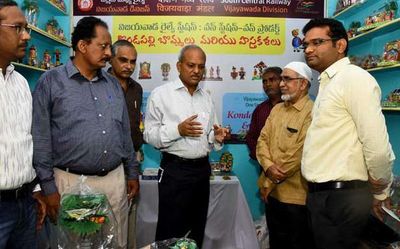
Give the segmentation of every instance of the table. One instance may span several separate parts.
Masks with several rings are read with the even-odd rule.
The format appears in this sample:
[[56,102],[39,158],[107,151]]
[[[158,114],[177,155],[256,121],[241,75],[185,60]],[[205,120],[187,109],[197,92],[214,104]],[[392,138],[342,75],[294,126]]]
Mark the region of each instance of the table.
[[[207,221],[202,249],[259,249],[255,228],[244,194],[239,181],[236,176],[231,176],[231,180],[223,180],[221,176],[216,176],[215,179],[210,181],[210,197]],[[140,195],[138,200],[136,230],[136,236],[138,248],[144,247],[154,241],[158,215],[158,188],[156,180],[140,180]]]

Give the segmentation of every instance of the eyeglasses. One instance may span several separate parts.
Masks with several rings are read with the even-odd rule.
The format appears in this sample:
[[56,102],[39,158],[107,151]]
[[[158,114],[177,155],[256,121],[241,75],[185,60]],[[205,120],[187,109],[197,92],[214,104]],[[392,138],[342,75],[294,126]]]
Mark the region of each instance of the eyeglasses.
[[31,33],[31,28],[30,28],[26,25],[27,26],[17,25],[19,24],[14,24],[0,23],[0,26],[11,27],[11,28],[15,28],[17,35],[22,35],[24,31],[25,32],[30,35]]
[[283,76],[281,79],[282,82],[286,84],[287,83],[291,81],[300,79],[304,79],[306,78],[299,77],[291,78],[293,77]]
[[300,48],[304,50],[305,50],[309,47],[317,47],[328,41],[335,41],[339,39],[335,38],[332,38],[328,39],[316,38],[318,39],[313,39],[308,42],[303,42],[303,43]]

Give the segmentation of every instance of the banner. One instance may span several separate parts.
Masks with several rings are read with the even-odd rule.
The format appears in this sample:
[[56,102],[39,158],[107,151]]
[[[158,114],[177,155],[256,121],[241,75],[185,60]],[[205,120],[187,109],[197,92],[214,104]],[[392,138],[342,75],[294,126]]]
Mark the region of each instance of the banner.
[[210,17],[206,18],[197,16],[193,17],[184,17],[171,16],[163,17],[141,16],[134,16],[124,17],[118,16],[113,18],[113,23],[112,32],[113,40],[125,39],[131,42],[143,53],[151,53],[155,54],[166,53],[176,53],[177,49],[189,44],[196,44],[202,47],[206,53],[219,54],[282,54],[284,51],[286,30],[285,19],[281,18],[251,18],[241,17],[237,18],[229,17]]
[[118,15],[127,16],[135,15],[170,16],[237,16],[262,17],[306,18],[312,18],[323,17],[324,11],[324,1],[320,0],[157,0],[77,0],[77,4],[74,5],[74,15],[110,15],[114,16]]

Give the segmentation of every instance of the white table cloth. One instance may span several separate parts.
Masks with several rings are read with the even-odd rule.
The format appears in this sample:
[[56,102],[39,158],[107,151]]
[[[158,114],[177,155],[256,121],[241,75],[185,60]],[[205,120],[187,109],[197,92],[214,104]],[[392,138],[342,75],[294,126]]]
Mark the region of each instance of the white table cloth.
[[[258,249],[259,247],[256,235],[255,227],[242,189],[239,181],[236,176],[231,176],[231,180],[222,180],[221,176],[216,176],[215,179],[210,181],[210,197],[207,221],[202,249]],[[144,247],[154,241],[157,222],[158,210],[158,189],[156,180],[140,180],[140,195],[138,201],[136,228],[137,244],[138,248]]]

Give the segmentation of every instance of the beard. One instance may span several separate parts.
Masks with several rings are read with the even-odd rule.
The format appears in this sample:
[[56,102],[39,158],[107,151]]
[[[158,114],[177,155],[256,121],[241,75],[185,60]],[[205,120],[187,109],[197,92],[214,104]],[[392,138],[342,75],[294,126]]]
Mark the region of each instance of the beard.
[[281,97],[282,100],[286,102],[287,101],[289,101],[293,99],[294,95],[286,94],[282,94]]

